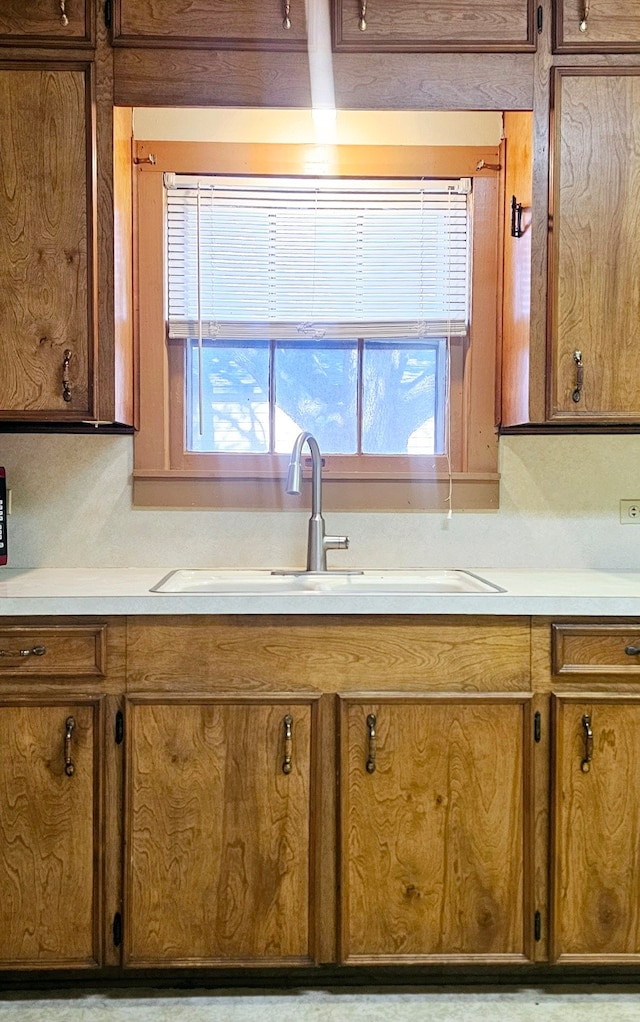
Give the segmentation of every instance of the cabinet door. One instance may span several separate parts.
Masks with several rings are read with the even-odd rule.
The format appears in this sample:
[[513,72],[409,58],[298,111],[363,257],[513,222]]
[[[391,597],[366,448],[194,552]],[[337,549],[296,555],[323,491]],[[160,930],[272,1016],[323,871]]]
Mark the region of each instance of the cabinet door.
[[553,815],[552,866],[552,953],[555,961],[626,962],[640,959],[640,772],[637,765],[640,746],[640,696],[611,697],[594,695],[586,699],[579,695],[553,698],[555,743],[552,797]]
[[93,199],[90,115],[91,91],[90,66],[70,70],[24,67],[0,69],[0,136],[2,140],[2,173],[0,183],[0,282],[0,419],[75,420],[93,415],[92,379],[94,314],[92,289]]
[[87,0],[6,0],[2,0],[0,7],[0,45],[39,45],[72,46],[93,45],[93,5]]
[[529,0],[478,0],[473,4],[457,0],[377,0],[332,0],[334,49],[346,51],[521,51],[534,50],[533,5]]
[[582,52],[640,52],[640,11],[637,0],[598,0],[590,3],[583,0],[555,0],[554,21],[554,51],[559,53]]
[[114,22],[113,39],[114,45],[142,46],[205,46],[213,48],[256,49],[306,49],[305,3],[301,0],[246,0],[242,3],[232,0],[208,0],[195,4],[190,0],[172,0],[171,4],[163,0],[114,0]]
[[127,865],[125,899],[125,961],[127,965],[240,964],[309,964],[312,958],[310,934],[310,810],[312,705],[266,698],[257,703],[210,699],[187,701],[129,701],[127,713]]
[[100,807],[99,700],[60,702],[15,701],[5,698],[0,701],[0,880],[0,966],[8,968],[92,967],[101,964],[100,936],[102,932],[99,885],[101,854]]
[[529,956],[534,917],[529,906],[530,877],[528,868],[530,771],[527,757],[529,705],[527,696],[479,696],[475,698],[440,697],[406,698],[344,698],[341,715],[341,961],[353,964],[371,962],[394,964],[437,959],[523,961]]
[[551,321],[550,419],[636,421],[640,416],[640,386],[637,369],[640,352],[640,238],[637,227],[640,217],[640,74],[618,68],[556,70],[554,85],[553,184],[552,192]]

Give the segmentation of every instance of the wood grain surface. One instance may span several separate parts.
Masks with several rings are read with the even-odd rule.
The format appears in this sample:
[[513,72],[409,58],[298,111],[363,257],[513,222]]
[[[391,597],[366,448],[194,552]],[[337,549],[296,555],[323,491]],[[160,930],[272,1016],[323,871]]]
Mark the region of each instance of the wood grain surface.
[[370,3],[367,11],[365,31],[361,30],[361,3],[357,0],[332,0],[335,49],[367,50],[371,49],[406,50],[452,49],[460,52],[466,49],[487,50],[534,50],[533,5],[529,0],[477,0],[472,4],[459,0],[388,0],[383,3]]
[[[127,710],[128,746],[126,841],[127,854],[125,963],[129,964],[310,963],[311,777],[311,705],[285,701],[244,703],[209,700],[179,702],[129,703]],[[282,768],[285,751],[283,721],[288,712],[292,717],[292,771],[287,775]]]
[[246,48],[250,46],[277,49],[306,49],[306,27],[305,4],[294,1],[290,7],[290,28],[284,29],[284,5],[282,0],[243,0],[242,4],[234,0],[208,0],[196,3],[191,0],[172,0],[171,4],[163,0],[114,0],[114,31],[113,38],[115,45],[156,45],[224,47]]
[[[2,142],[0,185],[0,257],[2,296],[0,307],[0,418],[24,413],[41,416],[49,412],[62,417],[90,414],[89,377],[90,372],[87,220],[89,201],[86,120],[88,96],[86,71],[23,68],[0,70],[0,135]],[[65,350],[72,352],[69,370],[71,401],[63,400],[63,364]]]
[[[554,131],[552,268],[552,323],[551,412],[560,416],[636,419],[640,416],[640,391],[637,378],[637,356],[640,339],[638,281],[640,274],[640,246],[636,227],[640,214],[640,73],[631,69],[556,69],[554,87],[555,127]],[[583,353],[584,385],[578,403],[571,398],[576,385],[575,350]]]
[[[553,696],[555,735],[552,799],[553,835],[551,868],[553,884],[552,958],[561,961],[627,961],[640,959],[640,901],[638,897],[638,872],[640,865],[640,773],[637,760],[640,747],[640,696]],[[587,774],[580,768],[585,755],[584,714],[590,717],[593,734],[593,758]]]
[[[347,696],[342,703],[341,770],[341,814],[342,960],[346,962],[384,961],[388,962],[421,961],[432,957],[454,959],[525,955],[524,919],[529,879],[525,874],[525,818],[529,778],[524,756],[526,699],[497,702],[481,695],[475,702],[442,697],[404,702],[402,698],[352,702]],[[377,744],[375,772],[367,772],[367,715],[376,715]]]
[[128,624],[128,691],[173,690],[179,681],[182,691],[304,689],[331,692],[366,690],[417,690],[516,691],[530,688],[530,627],[528,618],[494,617],[413,617],[321,616],[311,617],[282,615],[277,617],[244,616],[172,618],[163,617],[131,618]]
[[554,51],[560,53],[583,52],[640,52],[640,12],[636,0],[600,0],[596,3],[589,4],[586,31],[581,31],[580,26],[584,19],[585,7],[584,0],[555,0],[556,13],[555,26]]
[[57,46],[69,44],[76,46],[92,42],[93,10],[90,0],[65,0],[65,10],[68,24],[63,24],[59,2],[47,0],[3,0],[0,6],[0,42],[8,42],[14,45],[22,43],[29,44],[46,42]]
[[[26,967],[79,967],[100,965],[100,897],[97,889],[99,856],[99,782],[100,758],[95,746],[100,733],[98,723],[99,701],[18,704],[3,698],[0,702],[0,887],[0,962],[3,966]],[[72,777],[65,775],[64,743],[67,717],[73,716],[75,722],[70,750],[75,769]]]
[[[72,678],[104,678],[106,673],[107,629],[106,624],[90,624],[78,623],[73,625],[0,625],[0,681],[9,678],[32,677],[45,678],[49,677]],[[44,649],[42,654],[19,655],[22,650]]]
[[552,658],[552,671],[555,676],[563,676],[565,681],[573,679],[605,680],[609,677],[618,681],[640,682],[640,656],[627,653],[627,649],[640,649],[640,627],[634,623],[615,623],[567,622],[551,624]]

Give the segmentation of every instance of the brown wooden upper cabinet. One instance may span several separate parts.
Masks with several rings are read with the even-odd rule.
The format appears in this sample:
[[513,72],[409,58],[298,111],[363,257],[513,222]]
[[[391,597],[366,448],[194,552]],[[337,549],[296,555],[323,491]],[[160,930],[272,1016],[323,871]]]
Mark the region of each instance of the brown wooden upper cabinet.
[[93,70],[91,64],[65,68],[26,64],[0,70],[0,135],[2,139],[3,186],[0,190],[0,282],[2,298],[0,305],[0,419],[71,421],[94,417],[94,285],[95,173],[92,150]]
[[2,0],[0,7],[0,46],[33,45],[85,47],[95,45],[95,27],[94,10],[97,5],[86,0],[7,0]]
[[551,331],[548,394],[549,420],[635,421],[640,419],[640,387],[637,370],[640,353],[640,326],[638,282],[640,275],[640,239],[637,228],[640,217],[640,70],[629,68],[556,68],[553,79],[551,225],[550,271]]
[[640,7],[636,0],[556,0],[554,14],[554,51],[558,53],[587,52],[640,52]]
[[473,3],[462,0],[339,0],[332,0],[333,39],[335,51],[386,51],[390,52],[445,51],[474,52],[533,51],[536,47],[533,0],[477,0]]
[[[111,107],[96,101],[96,68],[93,62],[32,60],[0,64],[0,131],[2,139],[2,183],[0,187],[0,332],[0,420],[51,423],[112,422],[129,425],[133,422],[132,391],[133,358],[128,334],[131,317],[122,300],[116,331],[109,310],[114,258],[114,220],[112,178],[108,165],[113,159],[110,136],[105,145],[95,127],[112,119]],[[125,133],[122,165],[130,175],[130,140]],[[127,217],[124,203],[116,219],[126,231]],[[126,263],[123,246],[118,257],[122,268]],[[130,183],[125,195],[130,206]],[[98,149],[105,158],[96,160]]]
[[113,0],[113,42],[115,46],[180,47],[196,47],[242,49],[306,50],[306,24],[304,0],[246,0],[242,3],[232,0],[204,0],[196,5],[190,0],[121,0]]

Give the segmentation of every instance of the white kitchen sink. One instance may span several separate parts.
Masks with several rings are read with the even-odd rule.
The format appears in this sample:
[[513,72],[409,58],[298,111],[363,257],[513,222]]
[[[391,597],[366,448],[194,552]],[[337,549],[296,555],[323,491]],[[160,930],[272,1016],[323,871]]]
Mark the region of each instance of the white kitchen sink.
[[484,594],[506,592],[503,588],[471,572],[457,569],[433,569],[398,571],[378,571],[348,572],[330,571],[318,573],[274,573],[264,570],[177,569],[164,576],[150,591],[167,594],[235,594],[239,595],[298,594],[373,595],[396,594],[419,595],[468,594]]

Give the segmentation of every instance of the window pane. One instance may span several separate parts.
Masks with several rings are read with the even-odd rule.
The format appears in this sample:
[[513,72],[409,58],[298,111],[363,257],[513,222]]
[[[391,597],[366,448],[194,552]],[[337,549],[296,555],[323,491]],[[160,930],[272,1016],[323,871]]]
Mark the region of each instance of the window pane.
[[413,342],[381,342],[365,341],[363,357],[362,451],[367,454],[398,454],[430,455],[443,453],[446,350],[445,341],[420,345]]
[[275,451],[289,452],[300,430],[308,430],[314,434],[323,453],[345,454],[357,452],[357,343],[331,343],[301,342],[292,344],[280,343],[276,346],[274,371],[276,412],[275,421]]
[[204,342],[202,353],[202,391],[203,407],[202,424],[199,420],[199,356],[197,342],[191,339],[187,346],[187,451],[212,452],[265,453],[269,451],[269,345],[267,341],[247,344],[230,344],[208,341]]

